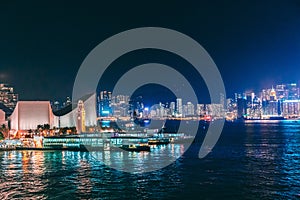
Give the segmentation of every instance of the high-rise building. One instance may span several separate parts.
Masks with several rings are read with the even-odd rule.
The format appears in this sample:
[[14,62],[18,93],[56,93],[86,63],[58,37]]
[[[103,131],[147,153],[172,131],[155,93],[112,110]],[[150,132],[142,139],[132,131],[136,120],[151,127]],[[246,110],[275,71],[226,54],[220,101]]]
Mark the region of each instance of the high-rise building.
[[182,98],[181,100],[181,98],[177,98],[176,101],[176,113],[178,116],[182,116],[183,112]]
[[206,108],[205,104],[197,104],[196,114],[199,116],[203,116],[207,114],[206,112]]
[[245,91],[245,96],[246,100],[247,108],[249,108],[253,107],[253,102],[255,95],[252,91],[247,91],[246,93]]
[[129,111],[129,96],[123,95],[118,95],[116,96],[112,96],[111,105],[112,112],[113,116],[118,118],[119,117],[128,117]]
[[234,96],[234,102],[237,103],[238,95],[238,93],[235,93]]
[[170,105],[170,113],[173,117],[175,115],[176,107],[175,102],[171,102]]
[[165,105],[160,102],[159,105],[159,117],[162,118],[165,116]]
[[277,97],[275,89],[272,87],[272,88],[269,95],[270,97],[270,101],[277,101]]
[[222,93],[220,93],[220,104],[223,106],[224,110],[227,106],[225,102],[225,95]]
[[126,95],[118,95],[114,98],[116,98],[116,103],[119,104],[128,104],[130,99],[130,97]]
[[287,99],[290,100],[294,100],[299,99],[299,94],[300,96],[299,92],[299,88],[298,88],[296,83],[290,83],[292,84],[287,84],[287,92],[288,96]]
[[299,99],[297,100],[286,100],[282,102],[282,113],[285,117],[290,118],[295,118],[299,117],[300,113],[300,101]]
[[7,107],[12,110],[15,108],[18,101],[18,94],[14,93],[14,88],[10,86],[7,84],[0,84],[0,103],[1,103]]
[[244,116],[246,113],[247,107],[247,103],[246,99],[241,97],[240,95],[237,100],[237,118],[239,119],[244,118]]
[[143,114],[144,108],[143,100],[142,96],[137,96],[139,97],[132,97],[134,98],[130,99],[129,104],[129,115],[134,118],[137,118],[142,117],[142,112]]
[[107,117],[112,115],[111,101],[112,99],[112,93],[108,91],[101,91],[99,96],[97,106],[98,104],[98,116],[103,117]]
[[192,116],[194,116],[195,112],[194,104],[190,103],[192,102],[187,102],[187,111],[185,115]]
[[282,85],[276,85],[275,92],[276,90],[277,98],[281,100],[281,99],[285,99],[287,98],[287,94],[286,93],[287,89],[285,84],[280,84]]

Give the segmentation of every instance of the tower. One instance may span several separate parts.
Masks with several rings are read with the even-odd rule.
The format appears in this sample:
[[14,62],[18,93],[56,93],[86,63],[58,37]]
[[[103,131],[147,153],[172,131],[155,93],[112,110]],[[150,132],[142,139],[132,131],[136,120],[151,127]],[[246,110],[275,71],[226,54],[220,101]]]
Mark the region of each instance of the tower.
[[182,99],[181,98],[177,98],[176,101],[176,107],[177,115],[182,116],[183,112]]
[[82,100],[79,100],[77,110],[77,119],[76,128],[78,133],[86,132],[85,121],[85,113],[84,104]]
[[273,86],[270,92],[270,101],[276,101],[277,100],[275,88],[274,90]]
[[246,99],[245,99],[241,97],[240,96],[237,100],[237,107],[238,109],[237,118],[240,119],[244,118],[245,113],[246,115],[247,104]]

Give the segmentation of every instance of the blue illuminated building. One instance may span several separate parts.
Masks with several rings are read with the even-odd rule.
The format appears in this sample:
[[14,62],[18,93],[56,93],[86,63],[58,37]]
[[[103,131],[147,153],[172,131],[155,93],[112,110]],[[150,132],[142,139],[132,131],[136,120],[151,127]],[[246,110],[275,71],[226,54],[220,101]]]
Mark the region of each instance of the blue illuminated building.
[[97,108],[98,113],[98,117],[107,117],[112,116],[112,109],[111,105],[112,93],[108,91],[101,91],[98,97]]

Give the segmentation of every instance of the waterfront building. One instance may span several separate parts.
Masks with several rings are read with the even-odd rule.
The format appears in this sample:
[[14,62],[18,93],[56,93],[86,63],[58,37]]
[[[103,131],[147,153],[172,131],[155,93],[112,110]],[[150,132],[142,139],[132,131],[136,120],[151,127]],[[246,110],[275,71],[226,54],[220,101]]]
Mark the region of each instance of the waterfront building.
[[205,104],[197,104],[196,113],[198,116],[203,116],[207,114],[206,109],[206,108]]
[[222,104],[207,104],[206,106],[207,110],[207,114],[213,117],[217,118],[224,117],[225,115],[224,111],[223,106]]
[[[78,113],[78,105],[69,105],[69,106],[59,112],[55,112],[54,124],[55,126],[60,128],[69,127],[76,127],[76,117]],[[88,127],[92,127],[97,125],[97,121],[96,102],[96,94],[91,94],[90,95],[86,95],[86,96],[81,98],[84,104],[85,116],[85,126]]]
[[159,105],[158,111],[159,115],[158,116],[159,118],[163,118],[165,115],[165,105],[160,102]]
[[298,99],[296,100],[284,100],[282,103],[282,114],[287,118],[296,118],[300,116],[300,100]]
[[11,120],[11,129],[17,131],[21,130],[25,130],[36,129],[38,125],[40,125],[49,124],[51,128],[53,127],[54,123],[54,115],[51,108],[50,101],[19,101],[16,106],[10,118]]
[[299,99],[300,95],[299,96],[300,92],[299,94],[299,88],[298,88],[296,83],[291,83],[286,85],[287,91],[287,100],[295,100]]
[[188,105],[183,105],[183,109],[182,116],[185,117],[187,116],[187,111],[188,113],[187,109],[188,111],[187,106]]
[[282,100],[287,99],[288,95],[287,90],[288,92],[287,87],[285,84],[279,84],[281,85],[276,85],[276,89],[275,89],[278,99]]
[[142,112],[143,108],[142,97],[141,96],[134,98],[130,99],[129,104],[129,113],[130,117],[137,118],[135,117],[140,117],[140,113]]
[[114,104],[128,104],[130,99],[131,98],[127,95],[118,95],[116,96],[112,96],[112,98],[111,103]]
[[277,97],[275,89],[272,87],[272,89],[270,91],[270,96],[269,94],[270,98],[269,100],[272,101],[277,101]]
[[[97,125],[96,102],[96,94],[92,94],[82,98],[82,101],[79,101],[78,105],[74,106],[70,105],[61,111],[53,113],[51,106],[49,101],[19,101],[10,118],[11,122],[11,128],[15,133],[19,131],[31,130],[35,130],[39,124],[40,125],[49,124],[50,128],[56,127],[60,128],[69,127],[75,127],[80,128],[79,131],[85,131],[84,124],[86,128],[87,127],[92,127]],[[80,115],[81,116],[80,123],[81,123],[81,127],[78,126],[76,118]]]
[[222,108],[226,108],[227,105],[225,99],[225,94],[221,93],[220,94],[220,104],[224,107]]
[[171,116],[175,116],[176,109],[176,105],[175,102],[171,102],[170,105],[170,109],[169,107],[170,111]]
[[190,103],[192,102],[187,102],[186,109],[186,110],[185,116],[194,116],[195,112],[194,104]]
[[236,101],[234,99],[228,98],[226,104],[227,102],[227,104],[226,108],[228,112],[234,112],[232,111],[236,110]]
[[129,96],[123,95],[118,95],[116,96],[112,96],[111,105],[112,112],[113,116],[117,118],[124,117],[128,117],[129,115]]
[[150,111],[150,116],[151,118],[155,118],[157,115],[157,114],[156,110],[152,109]]
[[102,148],[106,148],[103,150],[109,150],[112,148],[119,148],[123,146],[123,145],[127,145],[131,144],[137,146],[142,146],[149,147],[146,149],[150,150],[148,143],[148,138],[138,137],[134,137],[126,136],[120,137],[116,136],[114,132],[108,132],[106,133],[96,133],[76,135],[71,136],[57,137],[45,137],[43,140],[43,147],[51,149],[74,149],[95,150],[99,150]]

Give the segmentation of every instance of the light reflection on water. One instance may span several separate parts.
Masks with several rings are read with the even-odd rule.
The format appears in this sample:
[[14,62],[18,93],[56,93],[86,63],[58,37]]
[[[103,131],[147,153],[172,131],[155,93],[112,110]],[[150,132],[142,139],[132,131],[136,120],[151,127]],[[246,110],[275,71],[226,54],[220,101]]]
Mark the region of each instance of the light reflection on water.
[[153,168],[163,168],[167,166],[166,163],[170,163],[178,157],[183,154],[185,148],[183,144],[171,144],[167,145],[163,145],[153,146],[152,145],[151,152],[137,152],[115,151],[93,152],[89,154],[97,161],[106,164],[114,169],[127,172],[132,171],[135,173],[141,173],[151,171],[153,171]]
[[8,151],[0,152],[0,199],[78,199],[82,198],[87,199],[93,198],[104,199],[171,199],[256,199],[260,198],[267,199],[280,199],[284,198],[293,199],[300,196],[300,125],[296,124],[232,124],[226,125],[220,140],[209,156],[201,160],[197,158],[199,148],[199,144],[194,144],[184,156],[169,166],[161,170],[153,172],[140,174],[131,174],[111,169],[100,162],[98,158],[104,159],[122,168],[125,161],[131,161],[133,166],[137,171],[147,167],[147,160],[151,157],[159,163],[161,152],[166,152],[175,157],[184,151],[184,145],[175,144],[153,148],[151,152],[129,152],[117,151],[96,152],[46,151]]

